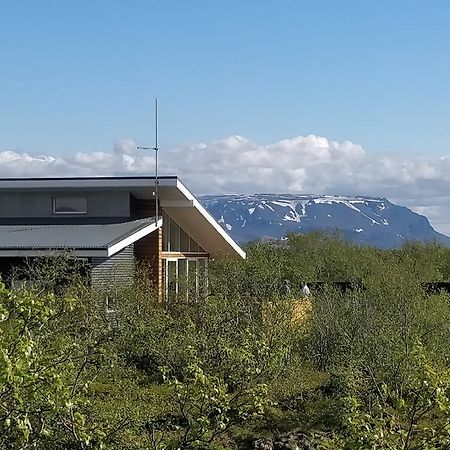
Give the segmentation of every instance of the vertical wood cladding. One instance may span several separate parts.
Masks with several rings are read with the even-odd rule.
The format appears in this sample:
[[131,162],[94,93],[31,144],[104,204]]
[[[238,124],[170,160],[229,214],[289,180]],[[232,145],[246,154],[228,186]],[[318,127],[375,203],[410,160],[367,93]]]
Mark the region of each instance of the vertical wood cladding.
[[162,294],[162,230],[160,228],[141,239],[135,243],[135,249],[134,251],[137,261],[143,262],[145,265],[149,266],[153,282],[158,291],[159,299]]
[[[160,228],[136,242],[134,245],[134,255],[138,261],[149,265],[151,272],[153,282],[158,291],[159,298],[162,298],[162,229]],[[154,217],[156,213],[156,204],[155,200],[137,199],[131,196],[131,214],[134,219],[137,219],[149,217]]]
[[91,260],[92,271],[91,272],[91,281],[92,287],[106,289],[112,286],[124,286],[129,283],[132,283],[134,275],[135,260],[134,259],[134,245],[132,244],[110,257],[93,257]]

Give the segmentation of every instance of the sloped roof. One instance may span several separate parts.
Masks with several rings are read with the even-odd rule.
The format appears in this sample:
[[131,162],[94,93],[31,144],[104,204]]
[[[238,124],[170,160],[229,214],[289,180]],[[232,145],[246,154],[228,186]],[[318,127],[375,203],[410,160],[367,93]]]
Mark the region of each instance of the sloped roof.
[[157,223],[154,217],[120,223],[106,224],[24,225],[6,225],[0,226],[0,255],[20,256],[35,255],[41,253],[46,253],[57,250],[65,250],[73,252],[76,256],[111,256],[122,249],[154,231],[163,224],[160,218]]
[[[219,257],[246,258],[245,252],[228,234],[186,187],[177,176],[163,176],[158,178],[158,191],[161,205],[195,241],[213,257]],[[38,190],[43,189],[79,191],[88,190],[128,190],[137,198],[144,199],[154,199],[155,184],[155,177],[147,176],[119,176],[115,177],[30,178],[0,178],[0,190],[29,189]]]

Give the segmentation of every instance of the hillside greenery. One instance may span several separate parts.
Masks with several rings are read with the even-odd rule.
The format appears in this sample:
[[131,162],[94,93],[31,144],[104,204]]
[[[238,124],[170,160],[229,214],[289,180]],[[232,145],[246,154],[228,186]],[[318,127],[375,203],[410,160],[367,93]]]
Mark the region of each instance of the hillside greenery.
[[[248,244],[246,261],[218,260],[210,264],[207,295],[159,304],[143,267],[132,284],[114,292],[114,311],[105,308],[105,293],[90,290],[70,259],[34,261],[27,268],[35,282],[33,287],[11,290],[0,283],[0,449],[252,449],[255,439],[275,436],[293,430],[302,430],[316,449],[450,449],[450,297],[446,292],[430,291],[427,283],[450,280],[450,250],[436,244],[409,243],[399,250],[381,250],[346,244],[338,235],[292,235],[284,244]],[[301,294],[301,282],[306,280],[313,294],[306,300]],[[282,289],[285,279],[290,280],[291,292]]]

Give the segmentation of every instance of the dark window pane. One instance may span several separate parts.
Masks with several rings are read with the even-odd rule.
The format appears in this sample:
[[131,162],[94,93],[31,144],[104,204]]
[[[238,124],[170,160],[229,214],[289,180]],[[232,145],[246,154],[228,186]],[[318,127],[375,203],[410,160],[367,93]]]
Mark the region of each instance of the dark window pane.
[[189,252],[189,247],[190,249],[189,242],[189,237],[187,233],[181,228],[180,229],[180,251],[183,252]]
[[163,251],[169,251],[170,231],[170,219],[168,215],[167,215],[164,211],[162,215],[163,221]]
[[173,261],[169,260],[168,263],[168,269],[166,274],[167,278],[167,290],[168,296],[167,301],[172,301],[176,300],[177,293],[178,289],[177,281],[177,261]]
[[197,271],[198,273],[198,290],[199,294],[202,298],[206,296],[208,291],[208,287],[207,266],[207,259],[205,258],[199,258],[198,261]]
[[87,214],[87,197],[54,197],[53,200],[53,212],[56,214]]
[[198,286],[197,273],[197,260],[195,259],[189,259],[188,262],[188,296],[190,300],[195,300],[197,297]]
[[181,299],[186,299],[187,297],[187,260],[185,259],[178,259],[178,294],[179,292],[178,298]]
[[177,223],[172,219],[171,218],[170,225],[170,251],[175,252],[173,251],[177,252],[180,251],[179,227]]
[[190,252],[198,252],[198,245],[191,237],[190,240]]

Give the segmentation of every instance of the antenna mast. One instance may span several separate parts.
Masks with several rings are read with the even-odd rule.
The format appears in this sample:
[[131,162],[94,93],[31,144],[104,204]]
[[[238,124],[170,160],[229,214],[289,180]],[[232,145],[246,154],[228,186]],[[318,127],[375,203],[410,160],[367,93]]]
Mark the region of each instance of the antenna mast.
[[159,219],[159,205],[158,186],[159,182],[158,177],[158,149],[159,151],[158,142],[158,100],[159,99],[155,98],[155,147],[149,147],[137,146],[138,149],[147,150],[151,149],[155,151],[155,189],[154,193],[155,199],[155,218],[157,223]]
[[155,207],[156,223],[158,222],[159,216],[159,209],[158,202],[159,204],[158,189],[158,149],[159,151],[158,144],[158,100],[159,99],[155,98],[155,144],[154,148],[155,152]]

